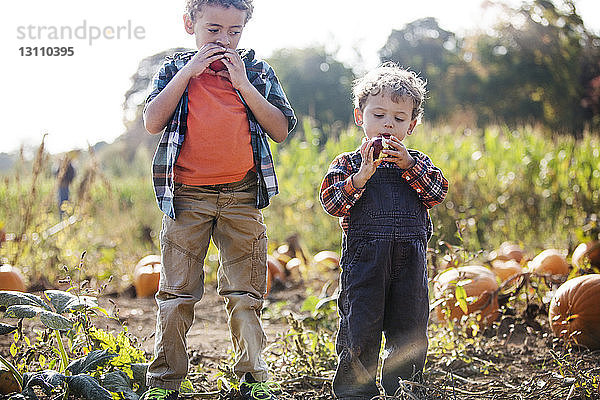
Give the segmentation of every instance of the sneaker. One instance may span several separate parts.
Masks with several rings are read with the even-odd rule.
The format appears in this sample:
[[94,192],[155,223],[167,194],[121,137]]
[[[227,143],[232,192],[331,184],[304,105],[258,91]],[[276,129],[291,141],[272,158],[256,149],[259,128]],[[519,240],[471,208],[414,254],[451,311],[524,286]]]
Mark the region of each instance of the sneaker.
[[172,390],[155,387],[151,387],[141,395],[140,400],[177,400],[179,393],[177,390]]
[[243,400],[277,400],[277,397],[272,393],[280,393],[281,391],[279,384],[272,382],[257,382],[250,373],[245,373],[243,382],[241,382],[239,389]]

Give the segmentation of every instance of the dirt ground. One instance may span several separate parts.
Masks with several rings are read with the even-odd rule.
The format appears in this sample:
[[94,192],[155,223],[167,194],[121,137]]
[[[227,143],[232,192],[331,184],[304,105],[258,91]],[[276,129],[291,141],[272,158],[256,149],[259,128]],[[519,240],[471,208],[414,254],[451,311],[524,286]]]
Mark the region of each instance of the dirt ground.
[[[230,340],[223,298],[218,296],[214,287],[207,287],[203,299],[195,306],[195,321],[188,335],[188,351],[212,357],[227,357],[227,352],[230,347]],[[127,296],[120,296],[115,298],[105,297],[99,299],[99,305],[108,311],[119,316],[121,322],[127,326],[130,333],[139,339],[142,349],[151,355],[153,350],[156,315],[157,308],[154,298],[138,298]],[[275,337],[277,333],[285,332],[287,325],[283,323],[272,323],[268,320],[262,322],[268,338]],[[98,319],[98,326],[102,328],[103,322],[111,329],[119,329],[119,324],[108,318]]]
[[[439,339],[441,326],[432,323],[430,327],[430,346],[424,380],[424,386],[407,384],[401,392],[397,393],[397,399],[532,399],[600,399],[600,351],[595,352],[565,347],[563,343],[554,338],[549,328],[545,309],[533,304],[529,309],[505,314],[492,326],[482,331],[474,338],[460,337],[461,343],[455,343],[455,349],[444,349],[448,344]],[[223,301],[216,293],[215,287],[207,287],[205,296],[196,307],[195,323],[189,335],[189,351],[191,363],[196,367],[216,370],[218,363],[229,358],[230,344]],[[141,346],[150,354],[152,350],[156,306],[153,299],[136,299],[121,296],[115,299],[103,299],[104,307],[111,307],[113,301],[118,310],[118,314],[127,324],[131,333],[140,339]],[[313,380],[320,377],[298,377],[298,381],[285,383],[282,399],[333,399],[329,380]],[[297,313],[307,293],[304,286],[270,293],[265,306],[287,299],[289,310]],[[270,344],[290,328],[284,319],[264,320],[265,329]]]
[[[554,338],[548,327],[546,310],[533,305],[530,309],[505,314],[491,327],[479,333],[475,338],[453,336],[433,322],[430,327],[430,345],[423,385],[407,383],[396,395],[395,399],[541,399],[600,399],[600,352],[568,348]],[[212,392],[215,383],[210,381],[218,371],[218,366],[229,359],[230,343],[223,300],[217,295],[214,287],[207,286],[205,296],[197,305],[195,311],[195,322],[188,336],[191,367],[190,377],[197,392],[192,398],[204,398],[236,400],[234,392]],[[126,294],[113,297],[105,296],[99,298],[99,305],[111,313],[118,315],[122,324],[127,326],[129,333],[139,340],[139,346],[150,355],[153,347],[156,305],[153,298],[139,299]],[[332,399],[330,380],[331,374],[325,376],[302,376],[281,383],[284,391],[279,399],[312,400]],[[285,299],[289,310],[297,313],[307,293],[304,287],[289,288],[273,292],[266,301],[267,307]],[[264,327],[270,344],[290,328],[284,318],[264,320]],[[119,332],[122,326],[113,319],[98,317],[95,325],[100,328]],[[0,354],[7,356],[11,338],[0,337]]]

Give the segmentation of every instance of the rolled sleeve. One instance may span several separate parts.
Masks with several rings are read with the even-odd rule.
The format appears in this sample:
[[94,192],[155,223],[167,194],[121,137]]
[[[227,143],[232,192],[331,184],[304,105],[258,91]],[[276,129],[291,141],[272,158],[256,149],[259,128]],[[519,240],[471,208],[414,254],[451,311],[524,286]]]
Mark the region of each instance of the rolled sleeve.
[[365,189],[363,188],[356,188],[353,183],[352,178],[355,172],[347,155],[343,155],[335,159],[329,169],[321,185],[320,196],[321,203],[326,212],[334,216],[343,217],[348,215],[350,210],[362,195]]
[[268,101],[279,109],[288,120],[288,132],[291,132],[297,123],[297,119],[293,110],[273,69],[269,65],[269,72],[268,74],[271,87],[267,96],[267,101]]
[[404,171],[402,176],[411,186],[417,193],[420,200],[427,208],[431,208],[440,203],[444,200],[448,190],[448,182],[442,173],[440,169],[436,167],[426,155],[416,151],[410,151],[416,162],[414,166]]
[[145,113],[149,103],[164,89],[170,80],[167,75],[167,65],[170,61],[165,61],[160,68],[156,74],[154,75],[149,88],[150,92],[145,101],[143,112]]

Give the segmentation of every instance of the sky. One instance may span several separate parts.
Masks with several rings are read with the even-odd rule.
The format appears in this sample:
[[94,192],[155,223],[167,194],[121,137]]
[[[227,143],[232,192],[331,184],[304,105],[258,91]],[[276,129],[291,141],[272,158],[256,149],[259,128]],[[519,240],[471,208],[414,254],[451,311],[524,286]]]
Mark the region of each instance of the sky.
[[[0,143],[0,153],[17,151],[22,145],[30,148],[38,146],[44,134],[46,149],[53,154],[87,146],[100,141],[111,142],[125,131],[122,105],[125,93],[131,86],[131,78],[143,58],[173,47],[194,47],[193,37],[184,32],[182,20],[185,1],[133,0],[30,0],[11,3],[0,16],[0,50],[4,57],[0,63],[3,126]],[[402,29],[405,24],[424,17],[435,17],[442,28],[461,35],[492,25],[497,17],[489,8],[485,12],[480,6],[490,0],[422,0],[415,2],[388,0],[305,0],[301,1],[273,0],[254,0],[255,11],[244,31],[239,47],[255,49],[258,57],[267,58],[274,50],[292,47],[323,46],[348,65],[365,69],[378,65],[377,52],[384,44],[393,29]],[[596,0],[575,0],[578,12],[582,17],[587,28],[600,35],[600,2]],[[59,55],[41,55],[41,48],[56,47]]]

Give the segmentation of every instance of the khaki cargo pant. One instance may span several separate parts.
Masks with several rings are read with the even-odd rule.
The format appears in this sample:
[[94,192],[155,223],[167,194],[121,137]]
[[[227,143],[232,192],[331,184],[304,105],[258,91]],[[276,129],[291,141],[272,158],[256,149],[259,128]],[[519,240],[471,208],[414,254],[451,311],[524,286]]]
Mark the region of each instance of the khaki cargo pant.
[[206,186],[176,185],[175,200],[176,220],[164,216],[160,238],[163,269],[161,273],[159,290],[155,297],[158,305],[154,358],[149,367],[147,378],[147,386],[178,390],[188,371],[188,363],[186,335],[191,327],[194,319],[194,305],[202,298],[204,291],[204,278],[203,265],[211,237],[219,251],[218,292],[225,300],[229,328],[235,356],[234,372],[240,376],[249,371],[257,381],[267,380],[267,367],[260,355],[266,344],[266,338],[260,319],[266,283],[266,261],[267,241],[266,230],[261,212],[255,206],[257,185],[255,173],[250,172],[242,181],[229,184]]

